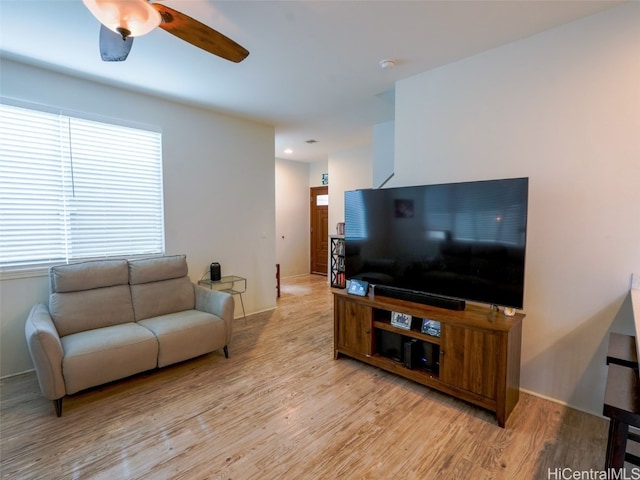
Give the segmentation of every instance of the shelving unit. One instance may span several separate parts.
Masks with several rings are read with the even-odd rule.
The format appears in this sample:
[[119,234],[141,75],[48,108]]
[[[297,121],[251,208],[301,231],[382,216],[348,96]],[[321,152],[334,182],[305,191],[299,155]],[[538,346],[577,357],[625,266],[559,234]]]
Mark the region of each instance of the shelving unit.
[[344,267],[345,255],[345,243],[343,235],[332,235],[330,238],[330,270],[331,286],[337,288],[345,288],[346,283]]
[[[376,295],[372,293],[365,297],[350,296],[343,290],[334,289],[334,358],[345,355],[404,377],[495,412],[498,423],[502,428],[519,399],[520,358],[522,323],[524,315],[520,314],[510,317],[483,307],[468,305],[464,311],[454,311]],[[427,347],[434,357],[428,369],[419,363],[409,366],[405,358],[396,358],[383,349],[381,332],[389,332],[401,337],[401,344],[418,343],[419,348]],[[392,312],[397,312],[418,319],[409,329],[398,328],[391,323]],[[421,322],[424,318],[440,323],[440,337],[421,332]]]

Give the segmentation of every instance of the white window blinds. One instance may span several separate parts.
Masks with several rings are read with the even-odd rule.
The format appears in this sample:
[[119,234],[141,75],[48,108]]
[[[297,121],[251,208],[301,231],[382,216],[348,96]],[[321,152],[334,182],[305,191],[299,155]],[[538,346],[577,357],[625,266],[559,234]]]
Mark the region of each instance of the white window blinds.
[[159,133],[0,104],[0,269],[8,270],[65,262],[77,259],[164,253],[161,138]]

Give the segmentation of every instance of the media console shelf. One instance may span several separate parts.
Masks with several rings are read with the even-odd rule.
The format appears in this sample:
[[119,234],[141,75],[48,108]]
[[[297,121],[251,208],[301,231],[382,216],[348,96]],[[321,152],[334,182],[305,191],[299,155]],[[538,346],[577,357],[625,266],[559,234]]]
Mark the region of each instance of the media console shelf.
[[[347,294],[344,290],[333,289],[334,301],[334,358],[346,355],[495,412],[499,426],[503,427],[519,399],[521,340],[523,313],[510,317],[485,307],[469,305],[462,311],[449,310],[372,294],[362,297]],[[407,353],[419,349],[418,362],[404,357],[404,349],[398,352],[388,347],[390,338],[395,341],[399,335],[403,344],[410,343]],[[391,324],[392,311],[420,320],[412,323],[410,331]],[[421,319],[429,319],[440,323],[440,337],[421,333]]]

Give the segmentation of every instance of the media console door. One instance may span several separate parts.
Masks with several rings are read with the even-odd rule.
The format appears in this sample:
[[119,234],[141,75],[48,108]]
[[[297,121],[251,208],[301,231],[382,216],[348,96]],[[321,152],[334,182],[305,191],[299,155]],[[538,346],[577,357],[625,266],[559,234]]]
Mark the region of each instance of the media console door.
[[335,297],[334,306],[334,357],[338,358],[338,350],[350,355],[356,356],[370,356],[371,350],[372,307],[344,298]]
[[445,383],[462,389],[492,400],[496,400],[497,390],[497,381],[499,358],[498,348],[499,344],[499,337],[497,333],[479,330],[453,325],[443,324],[442,329],[441,368],[441,380]]

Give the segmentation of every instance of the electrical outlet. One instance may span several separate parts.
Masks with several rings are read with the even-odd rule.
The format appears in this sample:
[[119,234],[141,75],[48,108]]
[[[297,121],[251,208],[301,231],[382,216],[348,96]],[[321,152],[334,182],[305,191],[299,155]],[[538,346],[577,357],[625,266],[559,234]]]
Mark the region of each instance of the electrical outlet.
[[640,274],[634,273],[633,272],[631,279],[631,288],[634,289],[640,289]]

